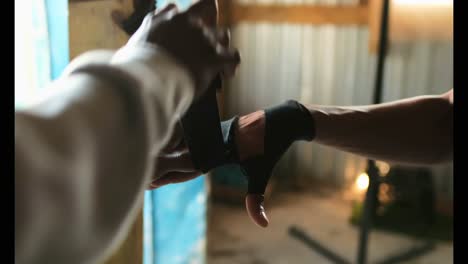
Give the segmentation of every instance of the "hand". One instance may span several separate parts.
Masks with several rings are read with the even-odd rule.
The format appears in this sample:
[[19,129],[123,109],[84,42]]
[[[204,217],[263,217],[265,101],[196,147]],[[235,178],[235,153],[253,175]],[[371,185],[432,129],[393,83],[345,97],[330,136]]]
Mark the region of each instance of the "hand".
[[159,155],[165,155],[170,154],[174,152],[180,151],[184,148],[186,148],[183,128],[180,122],[180,121],[175,124],[171,135],[169,140],[168,141],[163,147]]
[[[265,112],[261,110],[246,115],[239,118],[238,130],[236,132],[236,137],[235,139],[239,154],[240,161],[256,156],[263,155],[264,151],[265,120]],[[264,196],[259,194],[247,194],[245,201],[246,208],[249,216],[256,224],[263,227],[267,227],[269,222],[264,209]]]
[[152,190],[168,184],[179,183],[191,180],[203,174],[202,173],[194,169],[190,155],[189,151],[185,145],[173,150],[169,153],[163,153],[157,157],[155,170],[153,176],[153,180],[149,187],[150,190]]
[[129,41],[128,45],[139,43],[145,43],[155,44],[168,52],[180,63],[187,67],[195,82],[196,90],[196,98],[200,96],[208,87],[210,82],[220,73],[225,73],[225,77],[230,77],[234,72],[240,62],[240,56],[237,50],[229,47],[229,32],[226,30],[220,30],[216,28],[216,24],[218,15],[217,5],[215,0],[201,0],[190,7],[187,11],[179,13],[176,6],[172,4],[167,6],[156,14],[151,13],[146,16],[142,24]]
[[[181,135],[182,128],[179,126],[175,131],[170,142],[174,142],[167,145],[166,150],[158,159],[158,167],[155,172],[154,179],[150,188],[153,189],[161,187],[168,184],[179,183],[194,179],[203,173],[195,170],[191,161],[190,155]],[[235,141],[239,152],[240,159],[243,160],[263,154],[264,150],[265,118],[265,111],[257,111],[241,117],[240,116],[237,128]],[[246,208],[249,216],[258,226],[266,227],[269,222],[264,209],[264,199],[263,195],[252,194],[248,194],[245,200]]]
[[192,179],[202,174],[203,173],[197,171],[194,167],[192,161],[189,151],[185,143],[183,129],[179,122],[175,124],[175,125],[170,138],[159,154],[155,161],[155,166],[151,184],[148,189],[152,190],[168,184],[184,182]]

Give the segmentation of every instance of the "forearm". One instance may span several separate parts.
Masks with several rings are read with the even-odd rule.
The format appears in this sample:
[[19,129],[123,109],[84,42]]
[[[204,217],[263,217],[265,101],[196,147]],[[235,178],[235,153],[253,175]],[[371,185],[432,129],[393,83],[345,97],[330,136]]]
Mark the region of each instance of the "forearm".
[[384,160],[389,162],[411,164],[422,164],[429,165],[452,160],[453,138],[453,92],[435,96],[422,96],[376,105],[353,107],[341,107],[312,105],[308,107],[313,114],[316,130],[316,136],[314,142],[374,159]]
[[54,84],[58,93],[47,97],[44,102],[22,112],[15,113],[15,216],[18,220],[15,226],[15,253],[18,263],[27,263],[33,259],[37,263],[87,263],[91,260],[105,256],[124,238],[142,200],[142,193],[149,184],[153,160],[150,153],[159,151],[169,137],[177,116],[187,109],[193,97],[193,84],[188,74],[172,63],[170,59],[149,49],[145,51],[122,53],[106,61],[84,61],[72,64],[73,68]]

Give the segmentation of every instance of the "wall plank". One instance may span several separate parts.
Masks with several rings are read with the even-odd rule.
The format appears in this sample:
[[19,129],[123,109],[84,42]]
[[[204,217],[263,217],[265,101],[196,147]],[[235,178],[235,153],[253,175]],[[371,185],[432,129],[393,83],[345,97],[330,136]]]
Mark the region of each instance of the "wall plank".
[[[111,14],[113,10],[120,10],[129,15],[133,9],[133,5],[131,0],[106,0],[84,1],[69,1],[69,21],[70,53],[70,60],[86,51],[97,49],[117,49],[126,43],[128,36],[118,26],[114,24],[111,18]],[[139,263],[143,263],[143,217],[141,211],[129,233],[127,238],[116,252],[104,264],[118,264]]]

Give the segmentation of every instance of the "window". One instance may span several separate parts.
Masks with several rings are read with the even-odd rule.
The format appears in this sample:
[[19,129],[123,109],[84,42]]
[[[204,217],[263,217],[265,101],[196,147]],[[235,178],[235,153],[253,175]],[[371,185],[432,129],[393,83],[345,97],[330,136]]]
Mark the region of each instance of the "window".
[[37,94],[44,87],[52,80],[58,77],[68,62],[68,18],[67,14],[68,0],[24,0],[15,2],[15,108],[22,108],[33,102]]

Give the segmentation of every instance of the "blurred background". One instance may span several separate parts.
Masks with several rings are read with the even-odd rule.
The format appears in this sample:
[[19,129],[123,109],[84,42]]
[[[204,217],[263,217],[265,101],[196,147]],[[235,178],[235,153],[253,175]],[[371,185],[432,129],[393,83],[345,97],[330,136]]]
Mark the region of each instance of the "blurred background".
[[[311,143],[295,143],[278,163],[266,195],[266,207],[271,223],[267,229],[259,228],[248,218],[243,201],[247,183],[235,166],[223,167],[193,181],[145,193],[144,207],[125,243],[108,263],[249,263],[335,263],[325,256],[326,249],[353,263],[357,256],[363,197],[370,181],[366,173],[367,159]],[[372,103],[382,0],[219,0],[221,24],[231,28],[233,46],[240,48],[242,64],[235,78],[227,83],[218,98],[223,120],[278,104],[288,99],[295,99],[304,104],[343,105],[363,105]],[[81,53],[93,49],[118,49],[129,37],[111,18],[112,12],[120,12],[128,17],[135,11],[132,0],[17,0],[15,4],[15,107],[19,110],[34,101],[35,95],[60,75],[67,63]],[[452,164],[442,166],[413,168],[393,166],[379,160],[377,164],[384,183],[380,184],[373,228],[369,237],[368,261],[375,262],[431,240],[435,245],[423,254],[403,263],[453,263],[453,257],[453,168]],[[390,38],[384,73],[383,102],[419,95],[444,93],[453,87],[452,0],[393,0],[390,11]],[[158,7],[175,2],[182,10],[195,0],[163,1],[159,0]],[[298,230],[305,235],[300,237],[291,230]]]

